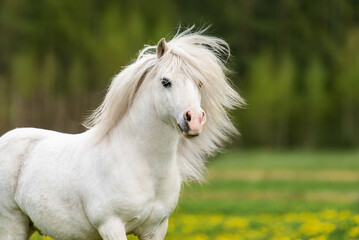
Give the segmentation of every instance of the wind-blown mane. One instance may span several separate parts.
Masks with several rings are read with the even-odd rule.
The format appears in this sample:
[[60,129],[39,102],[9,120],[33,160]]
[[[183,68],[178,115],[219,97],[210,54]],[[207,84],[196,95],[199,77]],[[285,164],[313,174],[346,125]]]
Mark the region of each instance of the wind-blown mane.
[[118,74],[114,77],[108,89],[107,93],[103,102],[88,118],[83,124],[86,128],[94,130],[94,141],[97,142],[111,129],[120,121],[132,103],[136,93],[149,70],[152,69],[156,62],[156,57],[152,54],[141,54],[136,61],[130,65],[126,67]]
[[148,46],[143,49],[136,60],[117,75],[114,78],[109,88],[105,99],[98,109],[91,115],[85,124],[86,127],[95,129],[95,138],[100,139],[112,128],[119,122],[130,107],[143,80],[148,76],[153,76],[161,66],[167,66],[173,63],[177,63],[174,67],[184,72],[201,87],[200,88],[202,99],[201,106],[206,113],[207,117],[207,122],[202,132],[198,137],[191,139],[182,137],[178,145],[177,154],[177,162],[182,181],[202,180],[204,169],[205,158],[215,152],[228,140],[230,135],[236,134],[237,132],[228,115],[227,111],[237,106],[243,105],[244,101],[232,87],[226,75],[229,72],[224,63],[230,55],[229,45],[221,39],[204,35],[204,31],[196,32],[191,32],[193,27],[181,33],[178,33],[172,40],[167,43],[168,49],[162,58],[158,59],[155,52],[156,46]]

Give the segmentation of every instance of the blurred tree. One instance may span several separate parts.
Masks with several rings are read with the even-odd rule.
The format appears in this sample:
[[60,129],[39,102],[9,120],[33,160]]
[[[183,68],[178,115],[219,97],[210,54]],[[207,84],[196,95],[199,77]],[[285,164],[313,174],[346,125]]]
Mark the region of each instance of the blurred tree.
[[79,123],[86,111],[97,106],[111,77],[132,60],[144,44],[155,44],[161,37],[174,35],[178,24],[185,26],[196,24],[198,28],[213,24],[208,33],[223,37],[230,44],[234,57],[228,64],[238,73],[232,77],[248,101],[248,110],[239,111],[242,136],[242,143],[255,146],[281,147],[294,146],[358,146],[358,83],[358,46],[359,2],[355,0],[326,0],[312,1],[278,0],[270,1],[248,0],[225,0],[220,2],[213,0],[169,0],[140,1],[126,0],[80,0],[76,1],[40,0],[34,1],[0,0],[0,133],[15,127],[35,126],[73,132],[83,131]]
[[[265,51],[256,57],[251,63],[248,78],[249,83],[246,96],[248,104],[248,108],[245,121],[247,123],[244,127],[243,131],[244,135],[249,137],[252,136],[251,141],[256,144],[270,146],[274,145],[273,138],[275,133],[273,127],[273,123],[275,111],[275,106],[274,102],[275,96],[274,88],[272,86],[274,82],[274,73],[272,56],[269,51]],[[247,130],[253,131],[248,133]]]
[[248,129],[255,132],[247,133],[253,136],[254,143],[267,146],[274,146],[279,147],[288,145],[290,140],[289,134],[290,122],[293,109],[293,101],[295,98],[294,86],[295,74],[295,66],[292,59],[287,54],[280,58],[279,63],[273,64],[276,62],[273,57],[268,51],[265,51],[251,62],[248,79],[249,83],[247,90],[247,100],[249,104],[247,116],[248,125]]
[[327,80],[326,72],[322,64],[319,59],[315,57],[311,59],[304,75],[304,84],[305,90],[302,108],[306,110],[303,113],[303,128],[305,128],[305,131],[303,131],[304,145],[308,147],[315,146],[317,145],[320,139],[321,133],[324,129],[323,127],[327,109],[328,107],[328,93],[326,84]]
[[274,96],[274,106],[275,106],[273,110],[275,114],[274,124],[275,134],[275,141],[277,146],[282,146],[286,147],[290,145],[290,122],[293,110],[293,101],[295,101],[297,96],[296,95],[294,87],[295,76],[296,72],[294,63],[291,56],[287,54],[281,57],[281,58],[274,75],[274,87],[275,91]]
[[359,87],[359,50],[358,46],[359,40],[359,29],[356,29],[348,33],[348,38],[345,46],[342,51],[340,56],[341,64],[341,70],[336,82],[337,91],[339,98],[337,100],[340,106],[336,113],[341,115],[341,124],[342,132],[341,136],[345,144],[359,147],[359,93],[358,95]]
[[32,97],[38,88],[39,80],[39,76],[36,56],[34,52],[27,51],[29,52],[22,52],[17,54],[13,56],[11,66],[11,76],[12,82],[16,92],[15,93],[20,97],[28,99]]

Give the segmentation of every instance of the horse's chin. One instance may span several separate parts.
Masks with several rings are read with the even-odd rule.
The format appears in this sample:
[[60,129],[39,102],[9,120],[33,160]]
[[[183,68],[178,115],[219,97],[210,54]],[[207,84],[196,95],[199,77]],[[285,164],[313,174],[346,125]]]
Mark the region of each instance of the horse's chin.
[[195,137],[199,136],[199,133],[193,134],[189,134],[183,131],[182,133],[183,135],[184,136],[189,139],[195,138]]
[[191,139],[200,135],[200,132],[187,131],[183,129],[180,125],[181,124],[177,124],[179,129],[183,135],[185,137],[189,139]]

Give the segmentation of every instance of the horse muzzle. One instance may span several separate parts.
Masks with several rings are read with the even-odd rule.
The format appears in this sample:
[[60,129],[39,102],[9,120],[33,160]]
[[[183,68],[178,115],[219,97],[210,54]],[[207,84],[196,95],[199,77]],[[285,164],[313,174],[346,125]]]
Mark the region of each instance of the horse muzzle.
[[182,133],[185,137],[190,138],[197,136],[202,132],[204,124],[205,124],[206,120],[206,115],[205,113],[201,108],[200,111],[196,111],[190,110],[185,112],[181,120],[177,122],[179,128]]

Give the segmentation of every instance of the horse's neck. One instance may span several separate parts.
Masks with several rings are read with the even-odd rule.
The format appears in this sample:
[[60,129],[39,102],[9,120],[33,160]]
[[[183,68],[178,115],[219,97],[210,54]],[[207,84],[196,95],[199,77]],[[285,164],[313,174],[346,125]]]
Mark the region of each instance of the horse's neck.
[[115,148],[122,148],[122,153],[128,155],[137,156],[136,159],[131,159],[131,161],[145,161],[146,165],[156,170],[161,175],[160,170],[167,171],[169,167],[174,167],[176,164],[176,154],[179,136],[175,129],[167,123],[166,123],[158,117],[150,91],[141,91],[135,99],[131,107],[115,128],[113,128],[109,134],[111,145]]

